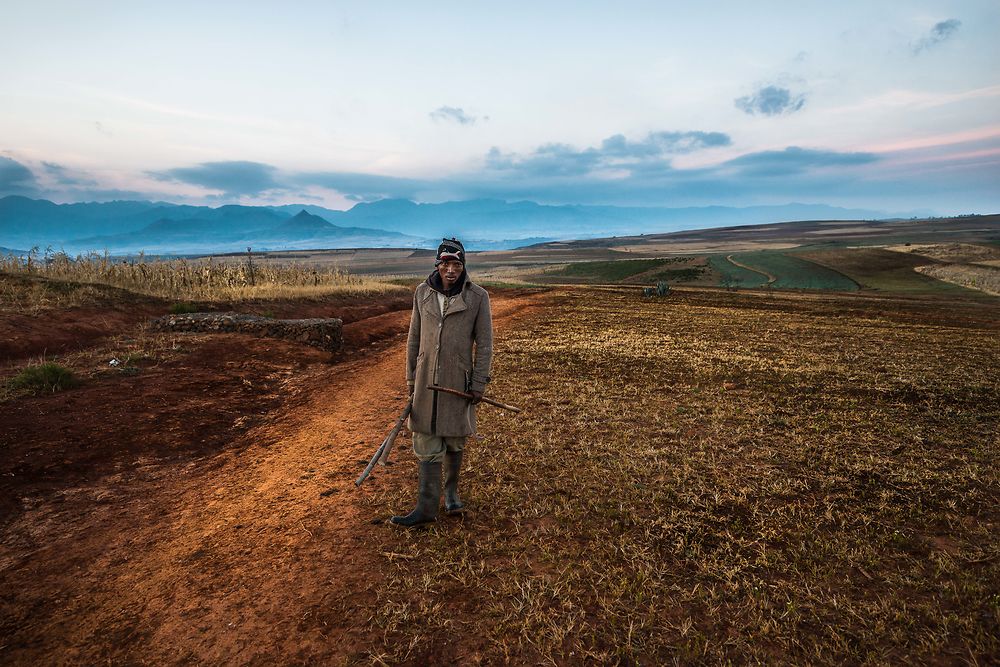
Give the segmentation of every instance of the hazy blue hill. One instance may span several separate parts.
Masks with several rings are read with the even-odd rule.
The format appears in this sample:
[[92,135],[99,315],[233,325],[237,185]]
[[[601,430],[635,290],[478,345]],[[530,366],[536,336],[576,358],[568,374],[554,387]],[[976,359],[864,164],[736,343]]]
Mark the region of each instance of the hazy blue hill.
[[389,199],[358,204],[344,212],[311,205],[264,206],[223,205],[216,208],[143,201],[61,204],[11,195],[0,200],[0,245],[9,247],[62,246],[71,252],[106,248],[113,252],[133,251],[153,246],[166,253],[174,247],[258,245],[285,247],[346,247],[353,243],[372,246],[401,245],[432,245],[443,236],[459,236],[475,249],[514,247],[532,242],[646,234],[803,220],[834,219],[869,219],[889,217],[883,212],[804,204],[737,208],[720,206],[673,208],[651,208],[575,205],[547,205],[529,201],[507,202],[491,198],[423,204],[403,199]]
[[332,224],[336,224],[336,220],[342,216],[346,215],[345,211],[329,209],[317,205],[301,204],[291,204],[279,206],[269,206],[268,209],[284,216],[293,216],[301,211],[305,211],[311,214],[322,218]]
[[281,224],[286,220],[287,216],[272,211],[265,207],[256,207],[236,205],[225,205],[214,209],[208,209],[202,212],[199,216],[225,226],[244,229],[257,228],[266,228]]
[[335,231],[336,227],[321,217],[302,210],[297,214],[270,230],[268,236],[272,238],[304,239],[329,234]]
[[71,252],[108,249],[114,253],[132,253],[140,251],[163,254],[173,253],[184,254],[239,251],[249,246],[262,250],[365,246],[378,247],[397,246],[408,247],[419,245],[420,239],[397,233],[374,229],[335,226],[322,218],[303,211],[292,217],[286,217],[268,207],[249,207],[232,205],[212,209],[205,207],[183,207],[197,213],[199,217],[180,219],[162,218],[146,225],[140,229],[119,234],[93,236],[70,240],[66,244]]
[[436,206],[432,205],[420,204],[404,199],[385,199],[373,202],[362,202],[357,204],[348,211],[347,215],[355,220],[374,219],[382,219],[397,216],[407,216],[416,214],[422,206]]
[[781,206],[760,206],[741,208],[714,206],[709,207],[659,208],[571,205],[544,205],[529,201],[507,202],[491,199],[477,199],[436,204],[417,204],[408,200],[384,200],[356,205],[343,215],[343,222],[432,238],[455,235],[491,241],[532,237],[576,238],[672,231],[685,228],[710,227],[808,219],[843,218],[868,219],[885,216],[880,211],[845,209],[823,205],[792,204]]
[[431,238],[453,235],[497,240],[501,238],[537,235],[539,231],[565,233],[579,229],[581,224],[603,230],[609,216],[599,214],[593,215],[587,207],[545,206],[530,202],[509,203],[489,198],[436,204],[417,204],[408,200],[383,200],[376,202],[358,204],[344,214],[344,222],[352,224],[401,232]]
[[302,209],[299,213],[282,223],[277,229],[295,230],[321,232],[329,230],[335,226],[320,216],[311,214]]
[[226,205],[215,208],[204,206],[176,205],[178,206],[158,206],[127,217],[124,221],[135,230],[163,220],[185,220],[200,219],[213,224],[215,229],[228,228],[234,230],[269,227],[279,224],[287,217],[264,207],[259,207],[236,205]]
[[42,245],[59,242],[75,236],[120,232],[141,227],[145,222],[141,220],[131,221],[132,217],[139,216],[157,207],[155,203],[139,201],[119,201],[99,203],[56,204],[46,200],[34,200],[17,196],[8,196],[0,200],[0,241],[15,239],[24,241],[21,245]]
[[404,234],[377,229],[357,227],[342,227],[333,224],[321,217],[300,209],[300,212],[261,237],[273,243],[279,243],[283,241],[312,239],[320,244],[342,245],[345,240],[352,239],[361,244],[412,246],[421,240]]

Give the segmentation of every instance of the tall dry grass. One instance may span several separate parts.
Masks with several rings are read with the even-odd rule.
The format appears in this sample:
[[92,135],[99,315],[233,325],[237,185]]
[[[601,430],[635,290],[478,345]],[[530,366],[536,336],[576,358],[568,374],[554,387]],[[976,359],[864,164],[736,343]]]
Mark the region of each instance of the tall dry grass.
[[168,260],[147,258],[141,254],[133,258],[124,259],[112,257],[108,254],[93,253],[72,257],[63,252],[39,252],[37,248],[25,255],[0,257],[0,271],[16,276],[34,276],[60,281],[117,287],[141,294],[170,299],[198,301],[238,301],[250,299],[295,298],[341,293],[350,294],[379,294],[403,288],[374,278],[353,275],[338,267],[306,265],[293,263],[281,265],[260,262],[259,257],[249,256],[235,263],[230,257],[226,261],[175,259]]

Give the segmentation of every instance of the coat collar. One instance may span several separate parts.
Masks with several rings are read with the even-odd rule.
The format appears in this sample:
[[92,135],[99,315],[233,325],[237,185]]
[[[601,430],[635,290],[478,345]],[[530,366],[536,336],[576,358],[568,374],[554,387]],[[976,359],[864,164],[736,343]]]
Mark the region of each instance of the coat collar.
[[[448,296],[453,297],[448,309],[447,315],[464,311],[468,308],[466,300],[466,293],[473,284],[469,278],[467,272],[463,272],[459,281],[452,289],[448,291]],[[425,282],[431,288],[426,291],[425,300],[434,298],[436,302],[438,294],[445,294],[439,289],[441,286],[440,276],[435,269]],[[440,317],[440,309],[435,302],[434,312]]]
[[456,283],[449,289],[445,292],[440,275],[436,269],[428,276],[426,283],[434,290],[447,296],[454,296],[462,292],[465,286],[469,281],[467,271],[463,270]]

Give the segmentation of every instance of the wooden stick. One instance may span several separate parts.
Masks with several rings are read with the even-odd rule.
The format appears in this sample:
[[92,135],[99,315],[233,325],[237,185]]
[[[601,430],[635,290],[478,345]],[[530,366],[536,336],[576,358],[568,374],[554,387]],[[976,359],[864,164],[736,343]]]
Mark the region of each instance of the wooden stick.
[[380,461],[383,466],[388,464],[388,458],[396,438],[407,418],[412,410],[412,396],[411,396],[406,407],[401,415],[398,419],[394,427],[386,439],[386,445],[380,457]]
[[361,485],[370,474],[375,465],[381,460],[384,466],[394,442],[402,426],[412,409],[412,396],[402,414],[397,421],[394,427],[382,442],[366,467],[355,482],[356,487]]
[[[472,400],[474,398],[472,394],[436,385],[429,385],[427,389],[446,393]],[[494,406],[512,411],[516,413],[520,413],[522,409],[508,405],[487,397],[483,396],[481,400],[484,402]]]

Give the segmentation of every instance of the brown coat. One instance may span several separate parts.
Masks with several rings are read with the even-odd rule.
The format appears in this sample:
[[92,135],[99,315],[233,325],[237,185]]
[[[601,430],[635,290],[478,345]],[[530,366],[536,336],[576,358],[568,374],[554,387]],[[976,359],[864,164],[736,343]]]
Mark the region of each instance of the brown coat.
[[462,391],[476,390],[484,393],[491,365],[493,334],[489,294],[481,287],[472,283],[467,276],[462,289],[451,303],[446,316],[442,318],[438,293],[425,282],[420,284],[415,291],[407,348],[406,382],[415,384],[412,410],[409,420],[410,431],[449,437],[470,435],[476,431],[475,408],[467,399],[426,389],[428,385],[435,384]]

